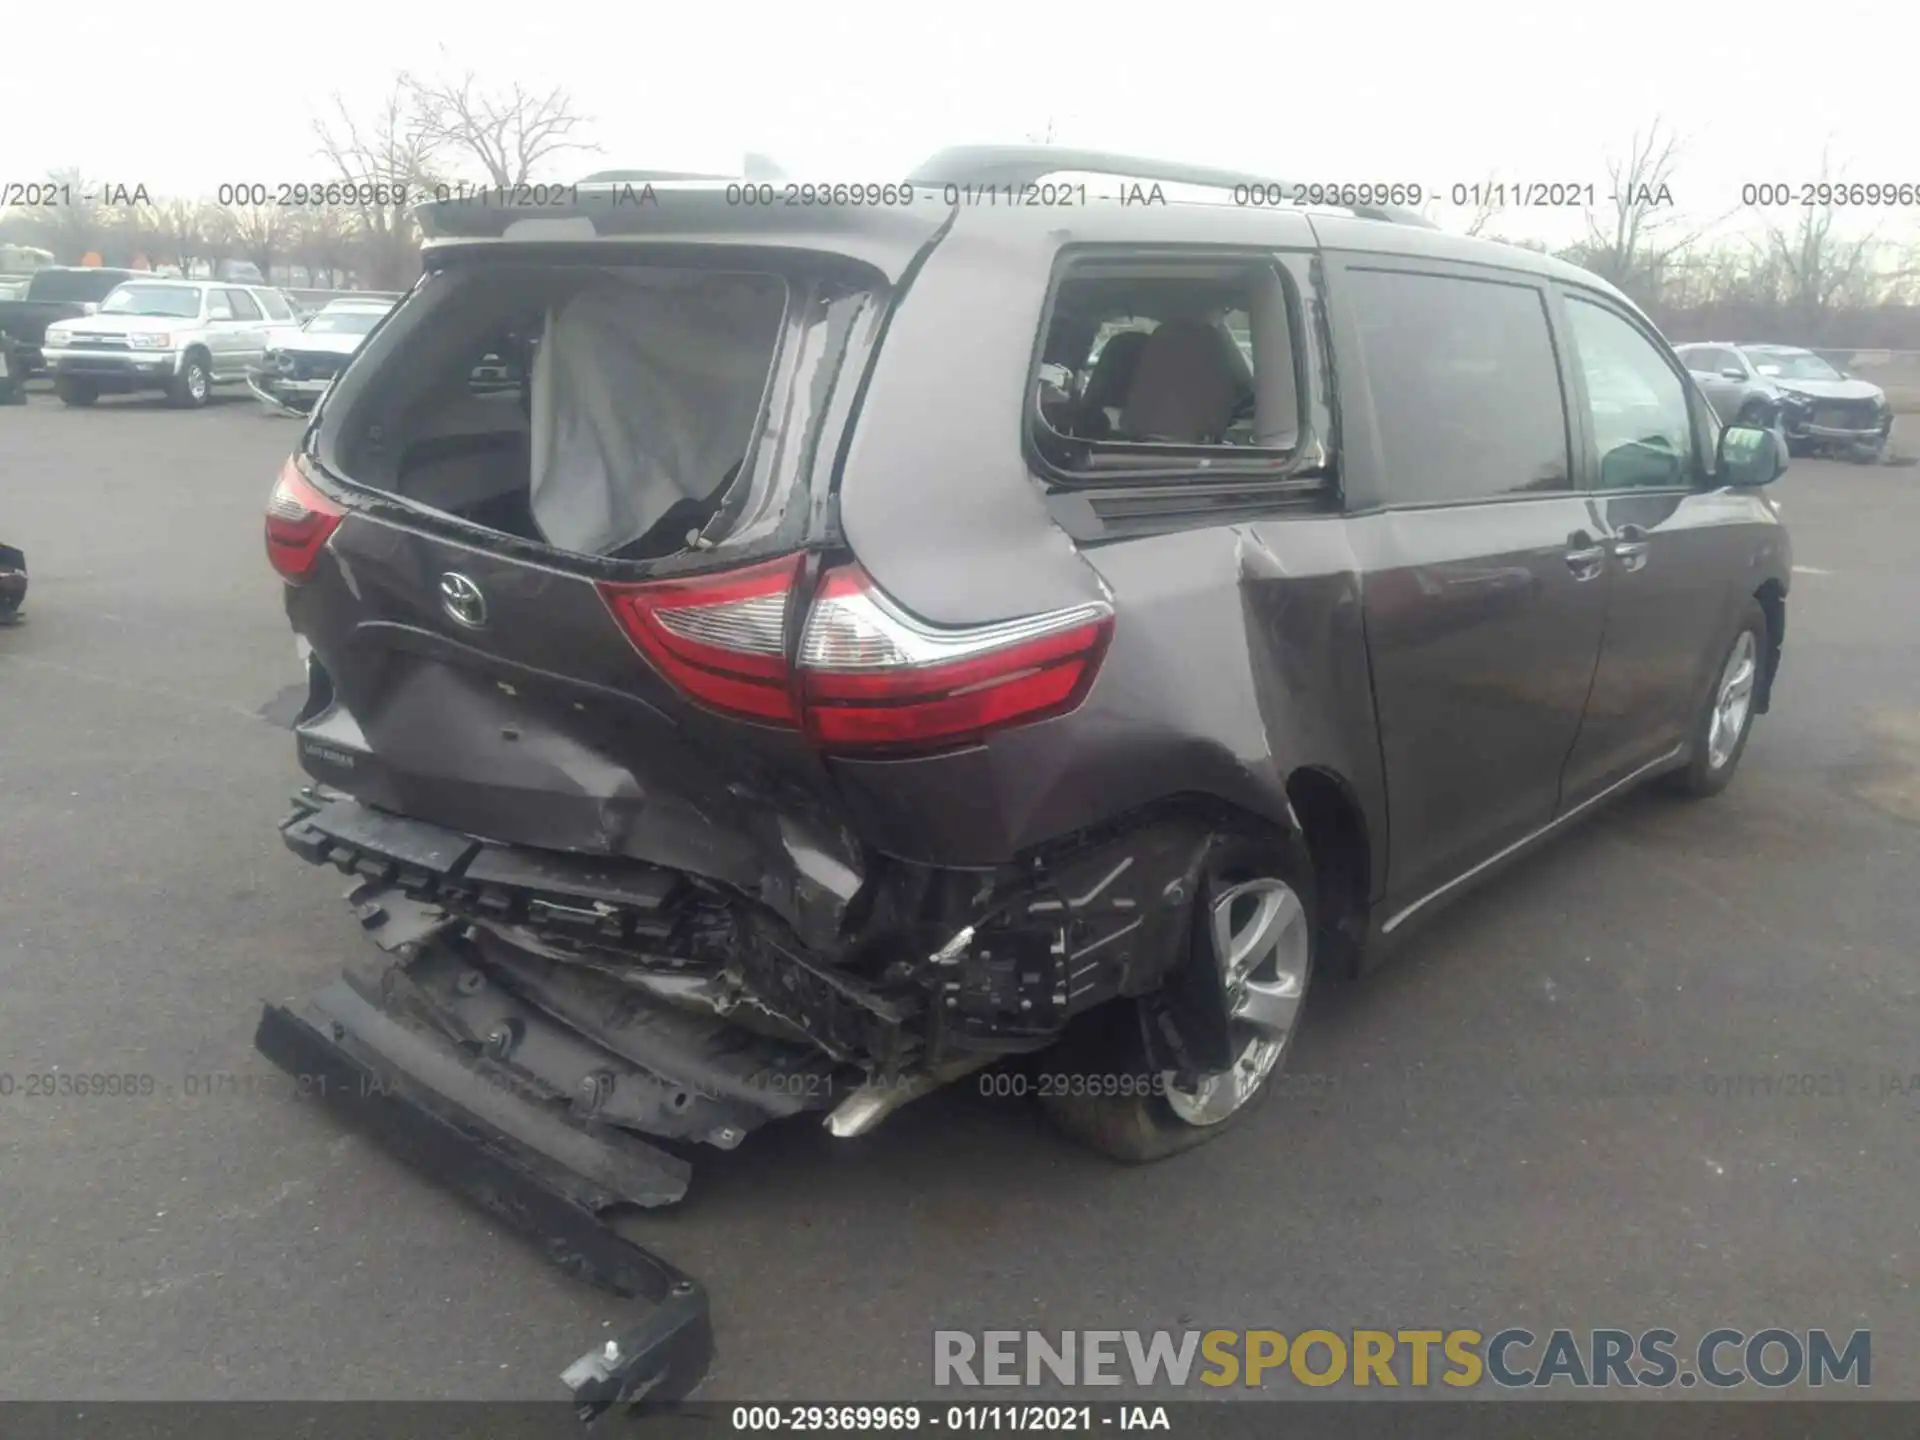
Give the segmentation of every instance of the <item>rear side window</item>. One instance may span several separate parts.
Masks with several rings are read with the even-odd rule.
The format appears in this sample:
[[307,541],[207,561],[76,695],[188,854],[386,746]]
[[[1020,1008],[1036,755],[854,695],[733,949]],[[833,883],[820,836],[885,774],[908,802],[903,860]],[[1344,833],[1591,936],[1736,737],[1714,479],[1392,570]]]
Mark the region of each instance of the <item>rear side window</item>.
[[1192,466],[1197,472],[1235,463],[1276,466],[1298,445],[1300,424],[1294,351],[1295,312],[1285,275],[1270,262],[1248,259],[1196,261],[1138,258],[1116,252],[1076,257],[1057,281],[1042,342],[1029,421],[1036,449],[1053,469],[1076,474]]
[[1342,288],[1359,334],[1381,464],[1383,493],[1388,504],[1436,504],[1569,489],[1571,482],[1566,414],[1544,296],[1529,285],[1417,273],[1358,269],[1347,271]]
[[292,319],[291,309],[279,292],[272,290],[262,290],[253,292],[268,316],[278,322]]

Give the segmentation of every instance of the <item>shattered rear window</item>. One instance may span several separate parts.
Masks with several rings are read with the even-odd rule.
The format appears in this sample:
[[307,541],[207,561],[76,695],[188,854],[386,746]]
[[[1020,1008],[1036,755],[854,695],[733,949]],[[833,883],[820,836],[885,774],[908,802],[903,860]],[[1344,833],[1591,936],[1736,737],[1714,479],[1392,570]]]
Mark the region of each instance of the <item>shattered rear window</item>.
[[367,347],[323,414],[317,440],[322,463],[348,480],[564,550],[623,558],[648,558],[677,551],[712,518],[750,453],[776,358],[788,301],[787,282],[776,274],[660,267],[489,264],[430,275]]

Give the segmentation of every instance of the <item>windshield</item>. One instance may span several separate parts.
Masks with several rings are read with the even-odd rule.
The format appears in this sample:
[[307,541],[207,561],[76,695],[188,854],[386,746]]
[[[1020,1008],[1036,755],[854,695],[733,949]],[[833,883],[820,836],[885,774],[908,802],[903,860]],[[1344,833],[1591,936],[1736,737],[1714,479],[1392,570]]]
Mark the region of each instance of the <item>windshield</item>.
[[380,313],[365,311],[340,311],[323,313],[315,316],[304,327],[309,333],[324,333],[358,335],[366,335],[381,318]]
[[[1809,352],[1782,352],[1748,351],[1749,356],[1763,373],[1771,373],[1776,379],[1837,380],[1843,378],[1837,369],[1816,355]],[[1769,372],[1768,367],[1778,367]]]
[[128,284],[115,289],[101,305],[101,312],[107,314],[188,318],[198,317],[201,306],[201,293],[197,290],[183,287],[147,284]]

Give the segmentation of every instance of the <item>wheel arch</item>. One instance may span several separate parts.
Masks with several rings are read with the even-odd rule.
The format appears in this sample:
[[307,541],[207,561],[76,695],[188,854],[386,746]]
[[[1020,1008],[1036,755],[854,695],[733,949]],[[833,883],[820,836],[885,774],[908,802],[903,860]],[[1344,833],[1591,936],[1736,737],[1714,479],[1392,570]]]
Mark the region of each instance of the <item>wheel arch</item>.
[[1368,914],[1375,880],[1374,851],[1364,808],[1350,782],[1333,771],[1319,766],[1302,766],[1287,778],[1287,791],[1301,837],[1313,865],[1318,903],[1319,959],[1323,972],[1352,977],[1363,967]]
[[1765,713],[1769,710],[1773,685],[1781,659],[1786,627],[1786,588],[1778,579],[1768,579],[1754,591],[1754,598],[1759,604],[1767,621],[1766,663],[1755,700],[1756,713]]

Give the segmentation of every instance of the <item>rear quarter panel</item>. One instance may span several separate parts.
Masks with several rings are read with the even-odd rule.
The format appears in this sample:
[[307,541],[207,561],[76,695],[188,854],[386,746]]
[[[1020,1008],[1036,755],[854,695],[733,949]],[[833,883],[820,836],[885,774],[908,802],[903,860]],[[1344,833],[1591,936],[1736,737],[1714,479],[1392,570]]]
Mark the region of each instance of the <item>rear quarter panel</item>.
[[[1055,257],[1067,244],[1308,248],[1313,239],[1303,217],[1212,207],[1202,223],[1189,207],[1106,206],[1083,210],[962,214],[892,317],[839,481],[842,525],[851,548],[884,589],[908,610],[933,624],[980,624],[1106,598],[1116,610],[1115,638],[1093,690],[1077,711],[938,758],[830,761],[855,827],[867,842],[904,859],[943,865],[997,865],[1033,846],[1173,797],[1201,796],[1279,825],[1293,824],[1286,779],[1303,765],[1331,772],[1358,798],[1371,836],[1385,838],[1385,813],[1354,561],[1341,518],[1272,511],[1272,515],[1077,546],[1052,519],[1022,448],[1026,393]],[[1309,384],[1324,388],[1317,343],[1307,345]]]

